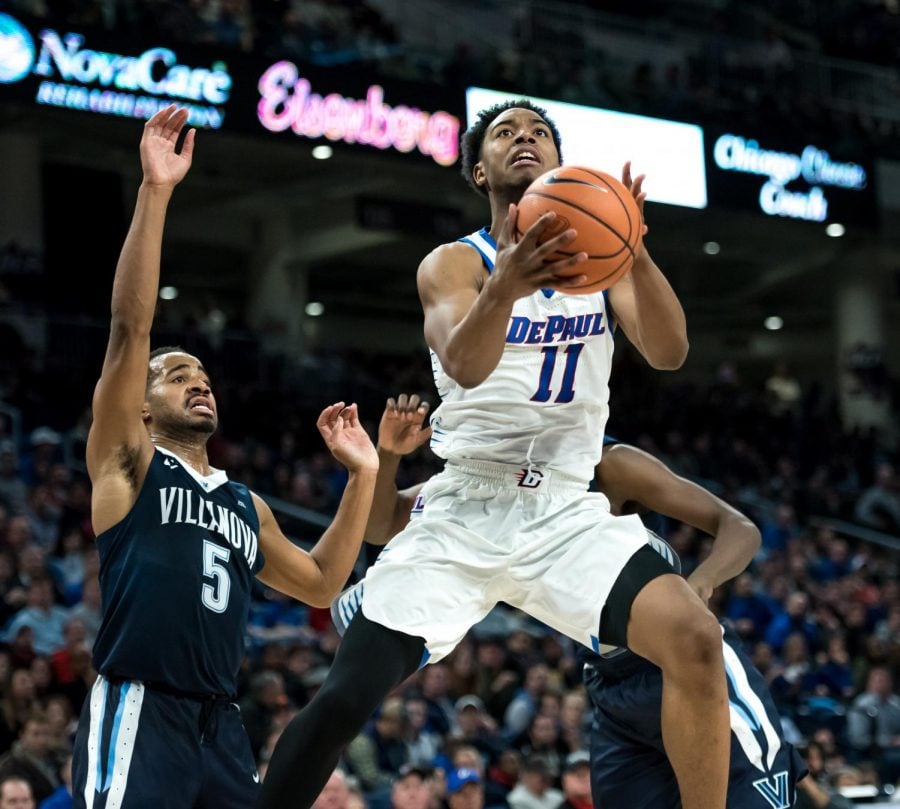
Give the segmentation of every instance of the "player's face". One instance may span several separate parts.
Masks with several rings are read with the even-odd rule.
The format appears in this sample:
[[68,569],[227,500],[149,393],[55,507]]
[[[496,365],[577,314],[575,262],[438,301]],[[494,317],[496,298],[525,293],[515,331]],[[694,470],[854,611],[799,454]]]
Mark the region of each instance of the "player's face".
[[488,127],[481,149],[481,160],[475,165],[473,173],[476,183],[490,191],[506,188],[525,190],[531,182],[546,171],[559,166],[559,156],[550,128],[545,120],[531,110],[512,108],[501,113]]
[[211,390],[209,376],[197,358],[185,353],[170,353],[154,358],[151,364],[152,380],[147,393],[146,413],[155,427],[209,434],[216,429],[218,419],[215,400]]

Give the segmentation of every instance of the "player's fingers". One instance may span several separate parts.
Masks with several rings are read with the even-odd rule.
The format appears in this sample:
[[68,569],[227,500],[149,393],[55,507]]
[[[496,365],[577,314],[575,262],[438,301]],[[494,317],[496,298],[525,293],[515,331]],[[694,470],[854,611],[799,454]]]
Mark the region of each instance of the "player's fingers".
[[625,162],[622,171],[622,181],[625,186],[630,190],[632,185],[631,166],[631,160]]
[[401,393],[397,399],[397,405],[398,409],[402,415],[407,410],[408,397],[406,393]]
[[145,130],[156,129],[162,127],[165,122],[176,108],[176,104],[171,104],[166,107],[156,112],[145,124]]
[[547,230],[553,226],[557,217],[554,212],[548,211],[539,217],[523,235],[519,241],[518,246],[523,252],[531,252],[536,248],[541,238]]
[[420,396],[417,394],[410,394],[409,396],[407,409],[412,412],[414,412],[418,408],[420,400]]
[[188,117],[188,110],[185,108],[179,108],[166,120],[164,134],[168,137],[173,138],[177,138]]
[[196,132],[196,128],[190,128],[183,142],[180,154],[189,160],[191,160],[193,155]]
[[392,417],[396,417],[397,405],[397,401],[392,397],[388,397],[385,408],[385,415]]
[[343,411],[342,416],[344,419],[346,424],[354,428],[361,428],[358,411],[358,405],[354,403]]
[[423,417],[427,413],[430,408],[430,403],[426,401],[422,401],[418,406],[417,410],[417,414],[421,414]]
[[637,177],[634,181],[631,188],[632,193],[635,198],[638,198],[642,193],[642,185],[646,178],[646,175],[642,174]]
[[317,421],[317,426],[330,425],[334,420],[336,416],[345,405],[345,402],[338,402],[325,408]]
[[585,285],[590,281],[586,275],[566,276],[560,276],[556,275],[551,283],[548,283],[548,287],[561,290],[580,287]]
[[552,254],[561,248],[572,242],[577,236],[577,230],[570,228],[562,233],[545,242],[535,249],[535,254],[543,259],[545,257]]
[[[572,256],[564,258],[546,265],[545,270],[549,279],[553,280],[559,277],[570,277],[570,270],[588,259],[587,253],[582,251]],[[566,273],[561,276],[560,273]]]

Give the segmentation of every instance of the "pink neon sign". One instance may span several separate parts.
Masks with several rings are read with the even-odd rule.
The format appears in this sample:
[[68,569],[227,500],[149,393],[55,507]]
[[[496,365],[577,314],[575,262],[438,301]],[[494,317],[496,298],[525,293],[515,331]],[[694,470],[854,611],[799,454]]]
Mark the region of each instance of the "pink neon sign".
[[457,117],[442,111],[431,113],[402,105],[392,107],[384,103],[384,89],[377,85],[369,86],[365,100],[348,98],[336,93],[324,96],[311,92],[311,82],[300,76],[296,65],[288,61],[279,61],[268,68],[260,78],[258,87],[261,98],[257,110],[258,120],[268,131],[279,132],[290,129],[298,136],[312,138],[326,137],[330,140],[369,145],[383,150],[391,148],[407,153],[417,149],[442,166],[452,165],[458,159],[460,122]]

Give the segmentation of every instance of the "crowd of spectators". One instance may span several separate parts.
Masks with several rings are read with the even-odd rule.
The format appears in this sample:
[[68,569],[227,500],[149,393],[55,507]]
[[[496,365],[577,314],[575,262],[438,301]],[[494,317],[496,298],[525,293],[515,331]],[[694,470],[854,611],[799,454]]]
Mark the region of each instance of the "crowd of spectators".
[[[827,789],[856,784],[892,784],[900,780],[900,701],[894,684],[900,676],[900,577],[897,553],[838,532],[827,521],[837,518],[900,535],[900,488],[893,455],[877,432],[844,431],[836,413],[817,386],[802,385],[782,366],[761,384],[742,380],[736,368],[723,365],[706,384],[664,382],[625,350],[616,361],[610,432],[661,457],[679,473],[703,481],[759,522],[764,544],[750,571],[716,593],[712,607],[735,626],[770,685],[790,739],[805,749],[815,778]],[[572,643],[519,614],[500,609],[474,631],[450,658],[417,674],[386,701],[368,728],[351,744],[328,789],[375,807],[432,805],[435,790],[461,809],[467,792],[483,792],[488,806],[555,807],[581,785],[590,718]],[[19,442],[10,430],[0,440],[0,660],[0,775],[22,774],[40,800],[64,790],[74,724],[94,675],[89,651],[100,617],[97,555],[90,523],[90,490],[80,457],[86,419],[35,424],[25,410]],[[344,483],[343,473],[316,442],[313,416],[318,399],[342,388],[359,401],[373,433],[386,394],[416,389],[433,398],[425,356],[369,357],[311,355],[279,394],[228,383],[227,374],[214,375],[223,414],[222,432],[209,444],[213,461],[260,492],[327,514],[335,507]],[[258,586],[251,611],[240,699],[252,745],[263,770],[279,731],[321,684],[339,643],[328,612],[295,603]],[[683,525],[669,524],[663,529],[690,571],[708,550],[709,540]],[[415,483],[440,466],[427,448],[404,464],[400,485]],[[3,409],[26,404],[15,386],[5,388]],[[208,345],[203,360],[214,367],[225,358]],[[292,532],[310,541],[317,531],[308,525]],[[259,419],[259,402],[267,402],[266,419]]]

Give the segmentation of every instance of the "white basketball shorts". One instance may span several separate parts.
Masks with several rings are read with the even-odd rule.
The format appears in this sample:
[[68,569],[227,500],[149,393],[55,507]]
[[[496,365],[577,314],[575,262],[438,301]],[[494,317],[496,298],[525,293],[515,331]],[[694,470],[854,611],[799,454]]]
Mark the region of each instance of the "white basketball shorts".
[[366,576],[361,608],[369,620],[425,640],[430,663],[448,655],[471,628],[499,602],[505,601],[596,652],[600,648],[598,635],[602,609],[620,572],[635,552],[647,544],[647,531],[637,516],[615,517],[610,514],[608,501],[603,494],[587,492],[585,482],[550,471],[482,463],[450,464],[425,485],[413,509],[409,525],[386,546]]

